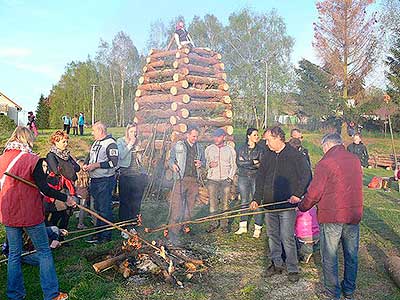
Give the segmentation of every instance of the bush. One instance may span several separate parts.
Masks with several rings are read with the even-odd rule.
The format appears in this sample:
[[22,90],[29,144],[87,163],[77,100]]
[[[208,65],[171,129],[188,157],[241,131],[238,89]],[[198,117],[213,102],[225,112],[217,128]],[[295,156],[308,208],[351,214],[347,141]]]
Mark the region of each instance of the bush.
[[10,136],[16,127],[16,125],[13,120],[12,121],[9,117],[2,115],[0,115],[0,135],[3,136]]

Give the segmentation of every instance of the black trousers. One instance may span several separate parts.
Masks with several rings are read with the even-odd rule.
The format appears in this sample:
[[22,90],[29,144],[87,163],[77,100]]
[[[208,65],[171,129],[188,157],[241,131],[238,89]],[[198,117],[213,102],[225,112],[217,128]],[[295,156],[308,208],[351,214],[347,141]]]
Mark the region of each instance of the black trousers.
[[64,132],[65,130],[68,135],[70,132],[70,125],[64,124]]
[[119,218],[121,221],[128,220],[136,218],[140,211],[141,204],[142,198],[145,188],[147,184],[147,175],[142,174],[135,176],[125,176],[121,175],[119,178],[119,197],[120,201],[119,212]]
[[83,131],[84,125],[79,125],[79,134],[82,135],[83,135]]

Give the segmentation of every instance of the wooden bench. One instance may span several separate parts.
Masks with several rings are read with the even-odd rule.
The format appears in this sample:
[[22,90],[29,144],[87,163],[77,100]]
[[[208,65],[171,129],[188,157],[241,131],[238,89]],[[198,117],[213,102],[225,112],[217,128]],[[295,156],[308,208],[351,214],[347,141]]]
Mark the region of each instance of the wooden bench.
[[[395,165],[394,157],[392,154],[388,155],[378,154],[376,155],[370,155],[369,162],[368,160],[369,165],[376,168],[377,167],[382,167],[394,169]],[[397,162],[399,165],[400,161],[400,157],[398,155],[397,157]]]

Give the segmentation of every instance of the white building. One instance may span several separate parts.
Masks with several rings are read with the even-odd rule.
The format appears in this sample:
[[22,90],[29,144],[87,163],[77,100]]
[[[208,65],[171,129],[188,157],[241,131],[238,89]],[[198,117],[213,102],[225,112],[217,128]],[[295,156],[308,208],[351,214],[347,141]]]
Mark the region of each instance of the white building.
[[0,91],[0,115],[5,115],[7,116],[15,122],[15,124],[19,124],[19,113],[22,109],[22,107],[20,106],[5,95]]

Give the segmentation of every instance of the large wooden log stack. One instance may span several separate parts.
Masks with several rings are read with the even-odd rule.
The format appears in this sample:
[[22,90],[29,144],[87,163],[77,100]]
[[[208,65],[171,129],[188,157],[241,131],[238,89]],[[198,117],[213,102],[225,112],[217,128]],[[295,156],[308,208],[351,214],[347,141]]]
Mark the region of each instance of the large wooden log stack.
[[180,138],[187,130],[188,126],[194,125],[200,128],[200,142],[212,143],[212,132],[217,128],[224,128],[227,134],[227,140],[233,142],[232,111],[232,106],[229,94],[229,86],[226,82],[226,73],[224,73],[224,65],[221,61],[221,55],[207,48],[183,48],[174,50],[151,50],[146,60],[146,64],[143,69],[143,75],[139,79],[139,85],[135,94],[135,121],[138,125],[140,134],[147,138],[156,134],[156,141],[160,139],[166,130],[170,140]]

